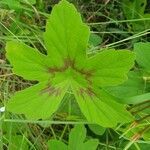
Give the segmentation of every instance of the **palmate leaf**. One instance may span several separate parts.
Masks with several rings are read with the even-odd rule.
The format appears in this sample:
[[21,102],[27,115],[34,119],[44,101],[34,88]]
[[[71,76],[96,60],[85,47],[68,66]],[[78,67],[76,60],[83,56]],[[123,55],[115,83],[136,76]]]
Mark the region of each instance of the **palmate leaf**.
[[126,73],[128,72],[133,65],[134,61],[134,54],[129,51],[124,51],[106,50],[88,59],[86,52],[89,36],[89,28],[82,22],[81,17],[73,5],[66,1],[63,0],[54,7],[50,16],[47,22],[44,38],[45,44],[47,48],[47,55],[41,54],[38,50],[31,48],[20,42],[8,42],[6,48],[6,55],[13,67],[13,72],[18,75],[30,80],[37,80],[39,83],[12,96],[7,105],[7,110],[19,114],[25,114],[28,118],[35,119],[44,119],[52,116],[52,115],[58,108],[67,90],[72,90],[82,112],[89,122],[101,125],[107,127],[115,126],[119,122],[127,122],[132,119],[131,115],[126,111],[124,106],[115,102],[113,97],[112,97],[101,89],[106,86],[112,86],[120,84],[127,79]]
[[96,149],[98,145],[98,140],[96,139],[91,139],[87,141],[85,141],[86,135],[86,128],[82,125],[76,125],[71,131],[69,135],[69,141],[68,150],[79,150],[79,149],[83,150],[87,149],[85,150],[96,150]]
[[54,150],[80,150],[78,149],[83,150],[96,150],[97,147],[99,142],[98,141],[97,139],[91,139],[87,141],[85,141],[86,135],[86,128],[82,125],[76,125],[71,131],[69,135],[69,144],[67,145],[62,142],[58,140],[50,140],[48,141],[48,145],[49,149]]

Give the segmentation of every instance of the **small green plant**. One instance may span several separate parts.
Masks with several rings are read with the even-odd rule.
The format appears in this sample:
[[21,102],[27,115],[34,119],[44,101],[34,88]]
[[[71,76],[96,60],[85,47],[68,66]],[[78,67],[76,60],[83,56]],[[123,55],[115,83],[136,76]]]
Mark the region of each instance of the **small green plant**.
[[149,13],[145,13],[146,10],[147,0],[123,0],[122,5],[123,10],[125,15],[128,20],[134,20],[129,23],[130,28],[134,31],[142,31],[148,29],[149,29],[150,23],[150,15]]
[[133,66],[135,57],[133,53],[127,50],[123,50],[117,51],[113,49],[100,52],[89,58],[86,51],[89,38],[90,31],[88,26],[82,22],[81,17],[73,5],[66,1],[62,0],[58,5],[55,5],[48,20],[47,19],[46,31],[44,34],[44,39],[47,55],[42,54],[36,49],[32,48],[21,42],[8,42],[6,48],[6,55],[8,59],[13,66],[13,72],[27,80],[35,80],[39,83],[17,93],[8,101],[7,110],[14,113],[23,114],[30,119],[46,119],[54,114],[60,105],[65,94],[69,93],[73,94],[83,114],[89,123],[94,123],[106,127],[112,127],[119,123],[129,122],[133,120],[132,116],[125,108],[125,106],[116,102],[114,97],[102,89],[107,86],[115,86],[124,82],[127,78],[127,73]]
[[76,125],[71,131],[69,135],[69,140],[68,145],[67,145],[62,142],[58,140],[52,140],[48,141],[48,145],[49,149],[54,150],[80,150],[78,149],[83,150],[95,150],[97,147],[99,143],[100,142],[96,139],[92,139],[88,140],[85,141],[86,135],[86,130],[84,126],[82,125]]

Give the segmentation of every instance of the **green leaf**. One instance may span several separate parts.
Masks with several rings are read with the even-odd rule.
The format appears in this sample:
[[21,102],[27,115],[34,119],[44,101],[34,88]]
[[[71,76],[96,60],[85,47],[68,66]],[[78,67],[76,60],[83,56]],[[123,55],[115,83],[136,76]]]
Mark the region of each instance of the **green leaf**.
[[100,86],[98,87],[111,86],[109,85],[114,86],[120,84],[126,80],[127,80],[127,75],[126,75],[131,67],[133,66],[135,57],[134,54],[127,50],[122,50],[118,51],[112,50],[103,50],[105,51],[101,52],[95,56],[91,57],[87,62],[86,68],[87,67],[89,70],[96,71],[92,74],[94,74],[93,80],[93,84]]
[[146,29],[149,29],[150,21],[150,20],[145,20],[149,18],[149,14],[145,14],[146,7],[147,3],[147,0],[123,0],[122,4],[121,2],[123,10],[123,11],[125,15],[125,16],[128,20],[141,19],[141,21],[137,21],[133,22],[135,21],[128,23],[132,26],[130,27],[133,27],[133,30],[138,31],[142,31]]
[[147,2],[146,0],[131,0],[133,1],[129,0],[123,0],[122,4],[125,15],[126,15],[127,19],[131,19],[140,18],[142,15],[143,17],[144,12]]
[[47,82],[42,82],[40,83],[35,85],[31,87],[16,93],[11,99],[7,105],[7,109],[10,110],[15,113],[24,114],[30,119],[44,119],[50,117],[58,108],[63,98],[67,88],[67,85],[64,83],[48,85]]
[[56,140],[52,140],[48,141],[48,145],[49,149],[54,150],[60,150],[58,149],[65,150],[96,150],[97,147],[99,142],[97,139],[91,139],[87,141],[85,141],[86,135],[86,130],[84,126],[82,125],[76,125],[71,131],[69,135],[69,143],[67,147],[64,143],[63,143],[60,141]]
[[41,53],[36,49],[30,47],[26,45],[21,42],[8,42],[6,46],[6,56],[10,62],[13,66],[13,72],[18,75],[23,77],[28,80],[35,80],[42,81],[49,78],[48,75],[48,74],[46,71],[46,63],[47,65],[46,59],[47,57]]
[[117,102],[128,104],[135,102],[133,103],[139,103],[139,101],[140,100],[136,99],[133,101],[128,100],[132,97],[143,94],[145,89],[145,85],[142,75],[143,74],[139,72],[135,72],[131,71],[132,72],[129,72],[128,76],[128,80],[122,84],[121,85],[109,87],[105,88],[106,90],[114,96],[120,99],[115,99],[119,101]]
[[[143,137],[145,141],[150,141],[150,130],[149,130],[143,134]],[[150,145],[149,146],[150,148]]]
[[72,95],[70,94],[66,94],[66,95],[63,100],[61,106],[58,110],[57,112],[60,113],[64,114],[68,114],[67,119],[70,120],[83,119],[84,117],[80,110],[79,106],[76,100],[76,98],[75,100],[73,93]]
[[36,3],[36,0],[1,0],[1,2],[7,5],[8,5],[8,7],[12,10],[14,10],[18,12],[22,10],[22,6],[20,2],[32,4],[32,5]]
[[85,50],[86,50],[89,38],[90,30],[89,32],[89,27],[82,22],[81,16],[77,11],[73,5],[68,2],[64,0],[61,0],[59,4],[54,6],[53,10],[47,22],[46,29],[44,36],[45,43],[47,48],[48,55],[51,59],[53,62],[55,66],[59,66],[63,65],[63,62],[65,58],[67,58],[79,60],[83,60],[86,56]]
[[91,35],[90,33],[89,43],[90,45],[97,46],[100,44],[101,44],[102,40],[102,38],[96,34],[92,33]]
[[143,93],[145,94],[135,95],[137,96],[127,97],[125,100],[124,98],[124,103],[129,104],[136,104],[144,102],[150,99],[150,93]]
[[[82,143],[81,147],[78,147],[82,150],[96,150],[99,142],[97,141],[99,140],[90,139],[92,140],[89,140],[83,144]],[[78,149],[77,148],[77,150],[78,150]]]
[[62,142],[58,140],[52,140],[48,141],[48,149],[51,150],[68,150],[68,149],[67,145],[66,145]]
[[20,10],[20,0],[3,0],[1,1],[5,3],[4,4],[8,5],[9,8],[13,10],[18,11]]
[[24,150],[28,150],[29,148],[28,144],[24,137],[20,135],[11,135],[11,139],[10,137],[6,137],[6,139],[9,138],[9,141],[6,142],[10,142],[6,144],[8,144],[8,149],[13,150],[23,149]]
[[74,84],[73,86],[73,90],[74,94],[82,112],[87,119],[90,123],[98,124],[104,127],[111,127],[116,126],[118,122],[120,122],[125,123],[130,121],[133,119],[131,115],[125,110],[124,105],[115,102],[113,97],[101,90],[98,90],[97,94],[94,93],[96,92],[91,90],[93,89],[86,89],[85,87],[81,87],[77,85]]
[[105,132],[106,128],[103,127],[95,124],[92,124],[88,125],[90,129],[90,131],[91,129],[93,133],[97,135],[103,135]]
[[[146,150],[150,149],[150,145],[148,141],[144,143],[139,143],[138,145],[141,150]],[[135,150],[138,148],[136,146]]]
[[138,44],[137,42],[134,46],[134,51],[136,54],[136,60],[139,65],[140,66],[145,70],[145,71],[150,72],[150,43],[149,42],[145,43],[139,42]]
[[72,129],[70,134],[69,135],[69,146],[68,146],[70,150],[75,149],[73,150],[78,150],[81,146],[82,145],[84,140],[85,140],[86,136],[86,130],[84,126],[82,125],[76,125],[75,128]]
[[97,139],[87,140],[89,141],[84,142],[86,137],[86,130],[84,126],[82,125],[76,125],[71,131],[70,135],[69,136],[69,142],[68,149],[71,150],[80,150],[78,149],[83,150],[96,150],[97,147],[99,142],[98,141]]
[[119,104],[111,97],[102,90],[98,89],[107,86],[112,86],[120,84],[127,79],[127,73],[132,67],[134,63],[134,53],[127,51],[105,50],[90,58],[87,57],[86,49],[89,38],[89,27],[82,22],[81,17],[73,5],[66,1],[62,0],[59,4],[55,5],[47,22],[44,38],[47,50],[47,55],[44,55],[37,50],[19,42],[8,42],[6,48],[6,55],[8,59],[13,66],[13,72],[18,75],[30,80],[37,80],[39,83],[12,96],[7,105],[7,110],[15,113],[22,114],[32,119],[44,119],[52,116],[53,114],[58,108],[67,90],[73,91],[77,102],[82,112],[88,121],[99,125],[111,127],[120,122],[127,122],[131,120],[131,117],[123,105]]

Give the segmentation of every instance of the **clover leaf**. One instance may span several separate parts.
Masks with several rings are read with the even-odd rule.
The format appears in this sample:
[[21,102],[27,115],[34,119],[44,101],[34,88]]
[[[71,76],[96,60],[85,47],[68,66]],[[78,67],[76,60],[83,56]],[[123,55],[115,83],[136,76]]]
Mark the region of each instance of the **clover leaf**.
[[58,149],[65,150],[86,150],[84,149],[89,150],[96,150],[97,147],[99,142],[98,141],[97,139],[92,139],[85,141],[86,135],[86,128],[82,125],[76,125],[71,131],[69,135],[69,144],[67,145],[62,142],[58,140],[50,140],[48,141],[48,145],[49,149],[54,150],[60,150]]
[[102,126],[109,127],[115,126],[119,122],[127,122],[132,119],[131,115],[125,109],[124,105],[115,102],[113,97],[103,90],[103,87],[108,86],[114,86],[123,83],[127,78],[127,74],[134,62],[134,53],[127,50],[122,50],[118,51],[114,50],[105,50],[89,58],[87,55],[86,50],[88,43],[90,31],[88,26],[83,23],[80,15],[73,5],[65,0],[62,0],[59,4],[55,5],[48,20],[47,19],[46,31],[44,34],[44,40],[47,51],[47,55],[42,54],[36,49],[32,48],[21,42],[8,42],[6,46],[6,55],[13,67],[13,72],[17,75],[21,76],[25,79],[30,80],[35,80],[39,81],[37,84],[14,94],[8,102],[6,109],[11,112],[20,114],[24,114],[31,119],[45,119],[52,116],[56,111],[60,105],[63,98],[67,91],[71,89],[75,97],[82,112],[89,122],[98,124]]

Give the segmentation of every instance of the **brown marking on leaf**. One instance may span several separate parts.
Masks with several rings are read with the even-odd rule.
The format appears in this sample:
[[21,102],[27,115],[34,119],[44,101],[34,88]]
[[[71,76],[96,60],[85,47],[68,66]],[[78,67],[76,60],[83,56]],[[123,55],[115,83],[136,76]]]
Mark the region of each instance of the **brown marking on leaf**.
[[86,76],[85,77],[85,81],[86,79],[88,83],[91,87],[92,83],[92,82],[90,78]]
[[58,88],[55,93],[55,96],[57,96],[61,95],[62,90],[60,89],[62,88]]
[[[83,75],[84,79],[88,82],[89,86],[90,87],[84,88],[80,88],[77,92],[77,94],[81,96],[84,100],[85,99],[85,95],[87,95],[91,97],[92,98],[96,95],[90,86],[92,86],[92,82],[91,78],[93,75],[94,71],[92,70],[86,70],[83,68],[79,69],[79,68],[75,66],[75,61],[74,59],[72,60],[68,57],[64,59],[64,63],[63,66],[59,67],[48,68],[48,72],[55,76],[55,73],[59,72],[63,72],[70,68],[71,68],[82,75]],[[50,85],[48,85],[45,89],[41,90],[44,92],[48,92],[50,96],[51,95],[54,94],[55,96],[59,96],[61,93],[62,88],[61,90],[61,88],[57,88],[53,87]]]
[[88,88],[79,88],[79,90],[77,92],[78,96],[80,96],[84,99],[85,99],[85,95],[89,96],[92,100],[95,95],[96,97],[96,94],[92,89],[91,87],[86,87]]
[[49,96],[54,95],[55,95],[55,93],[57,89],[53,87],[51,88],[50,88],[49,92],[48,90]]
[[87,87],[86,91],[89,96],[92,97],[96,96],[95,92],[93,91],[91,87]]
[[61,88],[59,87],[55,87],[50,84],[46,84],[48,85],[43,89],[41,90],[40,94],[48,93],[50,97],[52,95],[56,96],[60,96],[61,94]]
[[80,88],[79,91],[80,96],[84,99],[85,99],[85,94],[84,96],[85,92],[85,89],[84,88]]
[[71,68],[77,72],[84,76],[85,79],[91,87],[92,83],[91,77],[93,76],[94,70],[86,70],[82,68],[82,69],[77,68],[75,65],[75,60],[74,59],[72,60],[68,57],[64,59],[64,65],[58,68],[59,67],[54,67],[48,68],[48,72],[54,75],[55,77],[55,73],[58,72],[63,72],[67,70],[69,68]]
[[52,87],[48,85],[49,86],[47,86],[43,89],[41,90],[41,94],[46,93],[50,91],[54,90],[54,87]]

